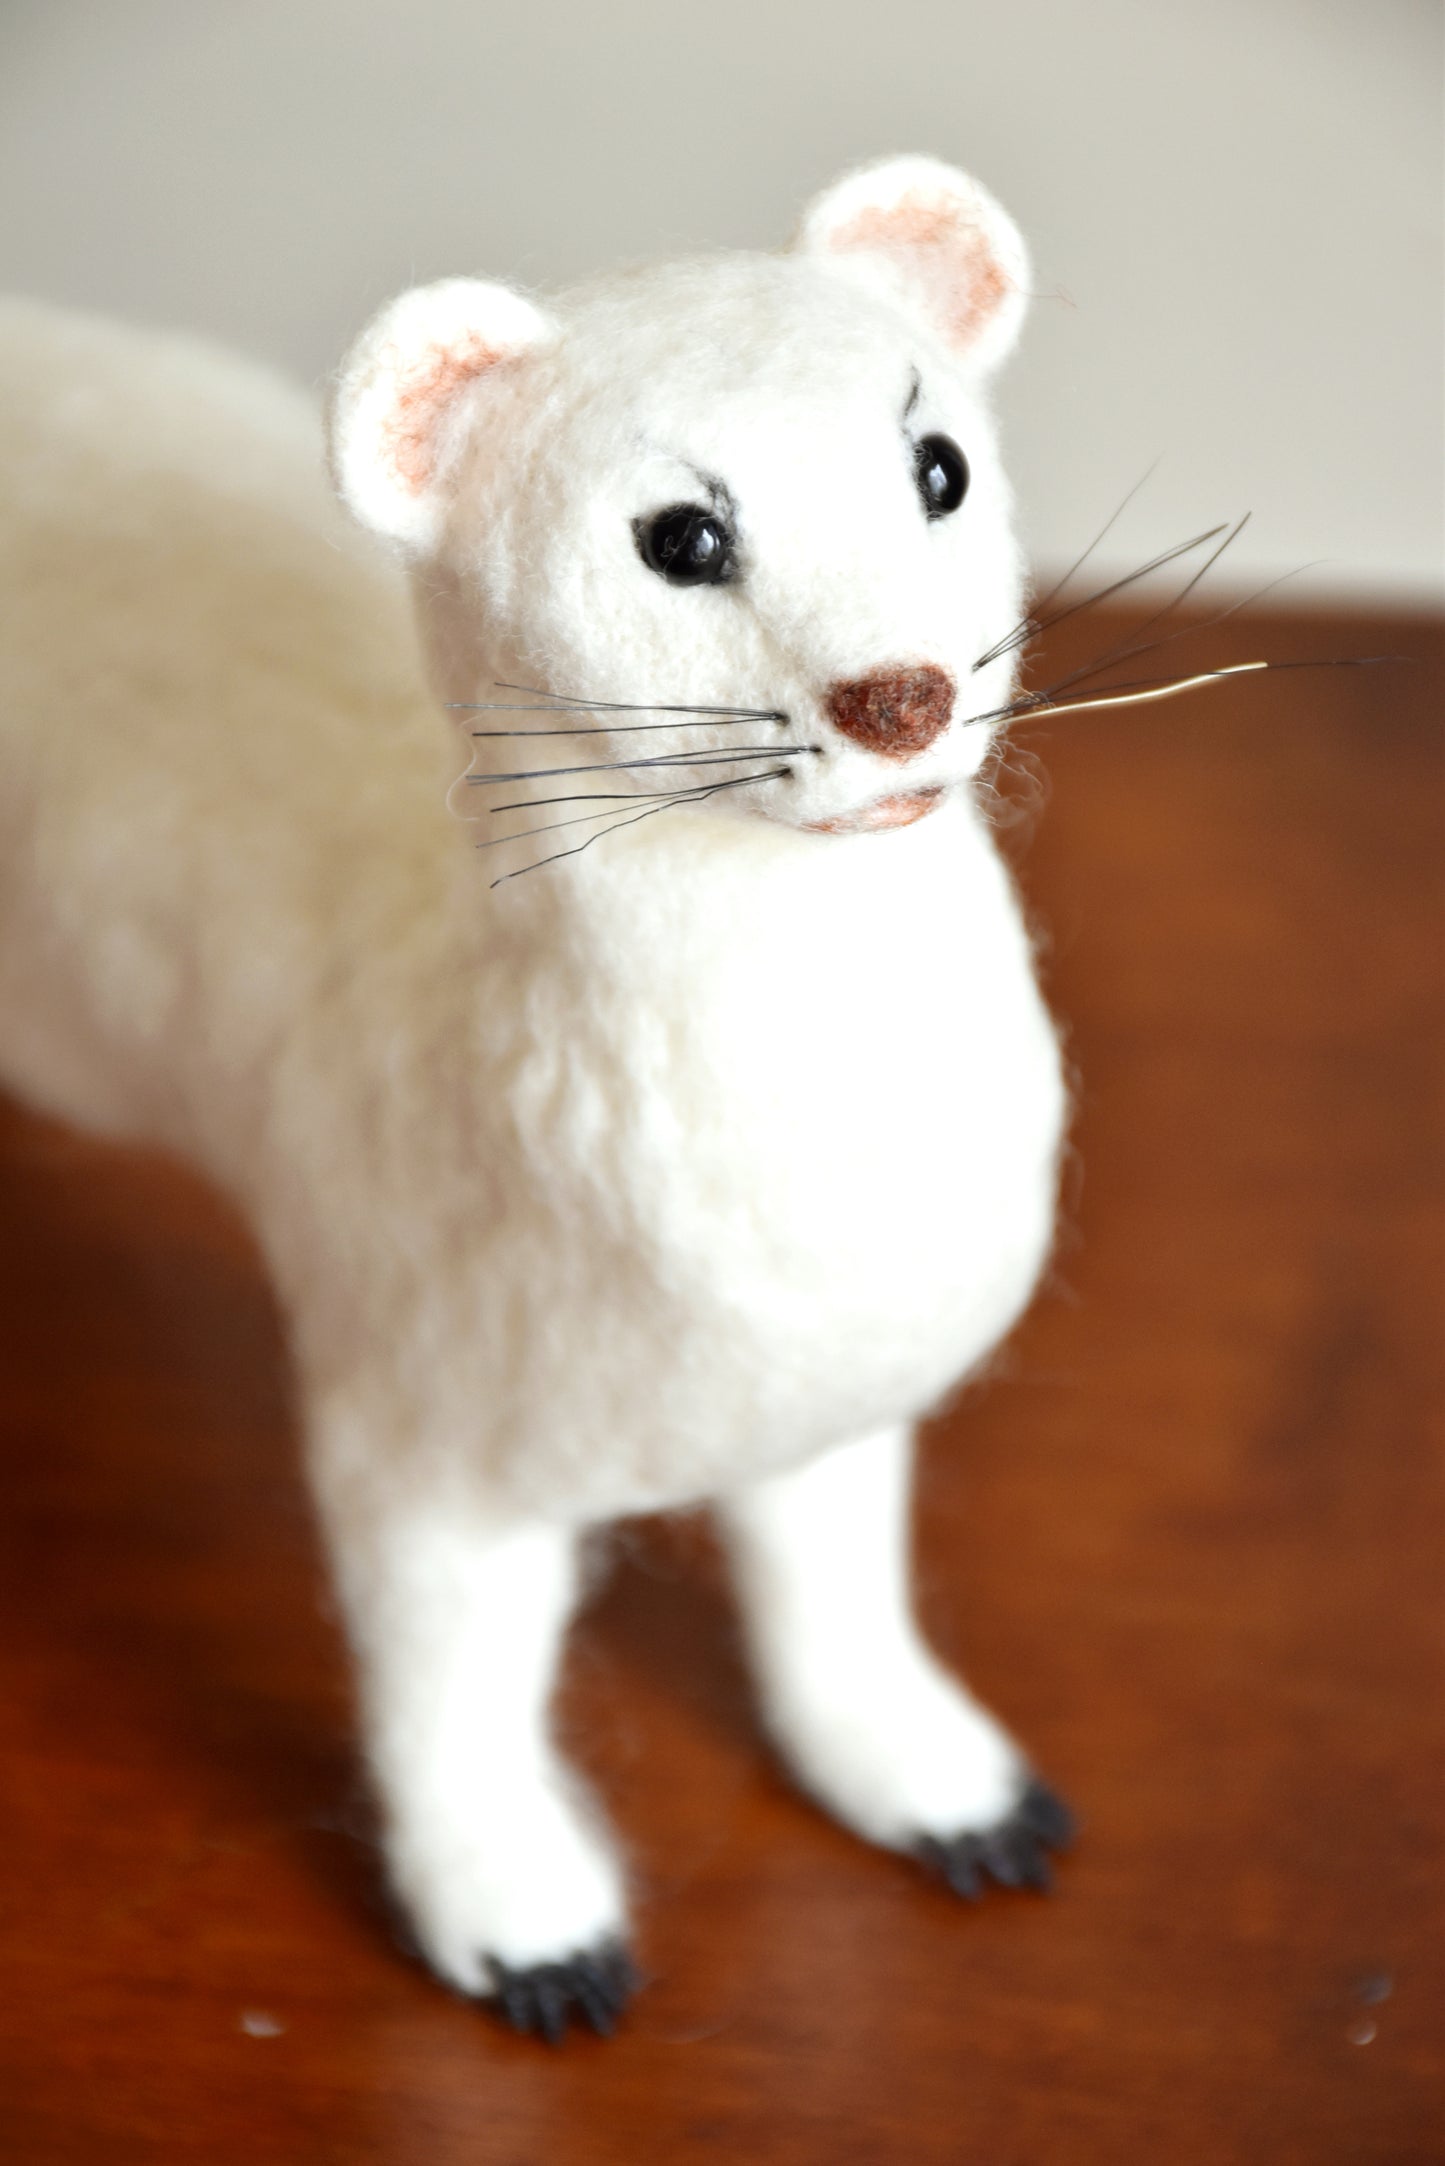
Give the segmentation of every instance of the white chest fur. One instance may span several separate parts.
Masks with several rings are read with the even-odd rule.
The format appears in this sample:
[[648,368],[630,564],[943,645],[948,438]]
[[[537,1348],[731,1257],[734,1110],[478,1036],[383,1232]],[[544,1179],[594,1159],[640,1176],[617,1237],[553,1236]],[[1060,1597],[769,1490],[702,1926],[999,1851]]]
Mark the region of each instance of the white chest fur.
[[[583,927],[555,967],[588,981],[563,998],[577,1020],[562,1071],[514,1072],[512,1114],[531,1180],[557,1200],[559,1226],[572,1227],[574,1267],[586,1251],[601,1260],[569,1322],[594,1407],[607,1404],[614,1433],[592,1478],[573,1462],[572,1482],[623,1484],[610,1509],[685,1496],[802,1458],[841,1437],[920,1413],[990,1348],[1026,1300],[1048,1245],[1062,1098],[1056,1043],[1036,990],[1012,886],[971,803],[963,797],[914,830],[841,842],[693,820],[621,849],[586,882],[572,875]],[[531,1410],[573,1385],[540,1372],[522,1398]],[[586,1411],[558,1409],[544,1429],[567,1445]],[[508,1448],[544,1476],[536,1427]]]

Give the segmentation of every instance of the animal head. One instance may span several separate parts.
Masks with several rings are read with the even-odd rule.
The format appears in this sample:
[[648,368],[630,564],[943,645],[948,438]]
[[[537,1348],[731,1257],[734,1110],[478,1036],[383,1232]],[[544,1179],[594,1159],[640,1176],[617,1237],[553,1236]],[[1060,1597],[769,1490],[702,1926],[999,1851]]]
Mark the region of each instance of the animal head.
[[332,414],[333,471],[353,512],[410,558],[433,675],[445,701],[485,709],[532,702],[555,709],[539,725],[618,734],[490,741],[491,729],[539,727],[497,710],[465,717],[489,730],[485,768],[529,777],[521,799],[544,803],[535,774],[586,743],[604,783],[832,833],[908,824],[976,773],[1011,688],[1012,654],[979,664],[1019,619],[1022,574],[986,390],[1024,315],[1028,260],[1013,222],[977,182],[933,160],[904,157],[849,175],[811,204],[788,251],[642,269],[596,281],[543,307],[501,285],[458,278],[403,294],[365,333],[341,372]]

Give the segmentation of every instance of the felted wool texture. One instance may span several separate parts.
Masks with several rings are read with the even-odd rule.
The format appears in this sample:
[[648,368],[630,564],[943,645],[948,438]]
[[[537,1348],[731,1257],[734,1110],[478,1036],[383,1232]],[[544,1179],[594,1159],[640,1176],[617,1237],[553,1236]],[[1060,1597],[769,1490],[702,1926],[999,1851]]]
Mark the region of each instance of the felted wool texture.
[[[973,668],[1020,617],[1022,577],[983,379],[1018,320],[1022,243],[988,197],[920,223],[917,160],[815,205],[797,251],[627,272],[540,305],[479,281],[456,280],[393,304],[339,375],[330,463],[371,540],[335,507],[309,402],[265,373],[214,351],[19,303],[0,309],[0,575],[10,604],[0,645],[0,1071],[13,1089],[97,1131],[153,1139],[190,1157],[236,1197],[260,1239],[289,1322],[313,1482],[348,1614],[396,1878],[434,1963],[468,1990],[486,1990],[486,1958],[539,1962],[621,1919],[621,1881],[546,1739],[546,1683],[570,1601],[572,1531],[623,1512],[757,1493],[865,1437],[897,1437],[988,1354],[1025,1305],[1049,1245],[1064,1090],[1016,899],[971,789],[1012,689],[1011,657]],[[806,745],[790,773],[619,829],[583,853],[492,887],[498,873],[595,832],[588,826],[491,851],[488,801],[688,781],[687,769],[483,787],[474,773],[735,748]],[[675,721],[646,733],[471,741],[472,726],[565,727],[568,718],[447,713],[441,703],[506,700],[498,680],[599,701],[701,703],[780,711],[785,723]],[[928,666],[958,687],[951,726],[903,766],[838,734],[826,703],[838,684]],[[676,502],[729,506],[739,570],[729,585],[673,588],[642,562],[634,526]],[[937,1778],[912,1783],[890,1732],[898,1810],[857,1803],[853,1824],[891,1841],[925,1791],[939,1827],[976,1824],[979,1770],[956,1739]],[[914,484],[914,445],[943,430],[964,449],[972,484],[954,517],[926,520]],[[901,1588],[880,1561],[877,1710],[921,1673]],[[846,832],[898,790],[937,790],[937,810],[894,833]],[[507,1630],[536,1649],[524,1690],[495,1661],[499,1584],[517,1594]],[[1020,1760],[993,1725],[991,1813]],[[967,292],[1008,305],[960,341]]]
[[[445,576],[463,589],[457,607],[430,615],[435,682],[448,699],[483,699],[497,676],[608,700],[661,699],[780,707],[803,742],[828,742],[828,758],[803,760],[786,792],[726,793],[713,809],[747,818],[766,794],[775,813],[801,823],[838,816],[878,790],[878,762],[827,727],[821,692],[882,667],[933,662],[958,682],[961,719],[1005,705],[1012,687],[1010,656],[973,673],[994,624],[1007,629],[1018,615],[1020,573],[1006,490],[980,380],[929,332],[822,264],[789,258],[680,266],[591,290],[557,306],[558,334],[496,382],[471,389],[475,417],[446,512]],[[692,589],[682,623],[676,591],[656,578],[640,586],[633,522],[673,503],[707,499],[700,475],[721,481],[737,510],[741,575],[733,587]],[[930,523],[920,518],[909,443],[942,428],[964,446],[972,471],[966,516]],[[986,756],[987,729],[959,727],[907,770],[909,787],[960,783]],[[689,728],[647,738],[652,753],[725,746],[738,732]]]

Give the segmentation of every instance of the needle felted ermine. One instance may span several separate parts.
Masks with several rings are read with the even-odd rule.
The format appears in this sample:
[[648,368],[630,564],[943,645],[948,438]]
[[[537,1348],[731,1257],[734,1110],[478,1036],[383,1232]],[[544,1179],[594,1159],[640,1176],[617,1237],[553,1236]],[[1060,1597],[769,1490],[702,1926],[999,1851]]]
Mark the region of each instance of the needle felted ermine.
[[1065,1092],[1018,905],[973,790],[1011,691],[1022,579],[985,391],[1023,316],[1027,259],[1010,219],[964,174],[912,157],[850,175],[812,204],[791,250],[624,273],[542,304],[463,278],[404,294],[359,341],[335,388],[330,455],[340,494],[383,551],[334,510],[309,403],[262,372],[209,351],[15,303],[0,313],[0,1068],[19,1092],[98,1131],[152,1139],[193,1159],[237,1199],[261,1241],[289,1323],[312,1483],[346,1615],[392,1882],[435,1969],[549,2036],[577,2016],[606,2031],[632,1988],[623,1877],[604,1827],[550,1740],[547,1709],[586,1530],[619,1515],[711,1501],[730,1549],[767,1723],[801,1784],[860,1836],[928,1861],[958,1889],[1040,1883],[1069,1818],[1002,1727],[938,1664],[910,1616],[905,1552],[911,1430],[1020,1316],[1049,1248]]

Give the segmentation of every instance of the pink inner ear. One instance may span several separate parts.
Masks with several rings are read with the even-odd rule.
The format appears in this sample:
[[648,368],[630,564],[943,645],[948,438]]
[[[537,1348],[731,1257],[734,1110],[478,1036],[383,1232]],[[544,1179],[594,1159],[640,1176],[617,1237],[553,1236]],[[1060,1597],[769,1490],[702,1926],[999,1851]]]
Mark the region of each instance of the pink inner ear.
[[421,495],[433,479],[436,461],[436,432],[445,408],[467,384],[502,360],[502,352],[488,344],[474,331],[445,346],[439,343],[404,361],[393,348],[396,385],[392,409],[383,437],[383,448],[399,484],[413,495]]
[[837,252],[876,252],[895,259],[950,342],[965,349],[995,315],[1013,284],[990,247],[988,236],[956,202],[907,193],[891,205],[868,207],[829,234],[828,245]]

